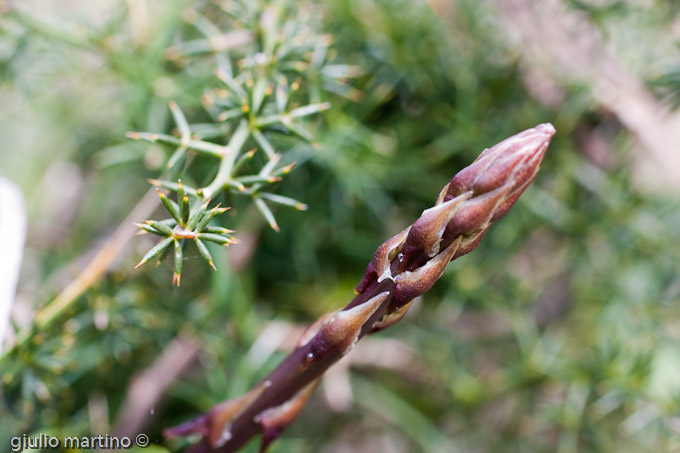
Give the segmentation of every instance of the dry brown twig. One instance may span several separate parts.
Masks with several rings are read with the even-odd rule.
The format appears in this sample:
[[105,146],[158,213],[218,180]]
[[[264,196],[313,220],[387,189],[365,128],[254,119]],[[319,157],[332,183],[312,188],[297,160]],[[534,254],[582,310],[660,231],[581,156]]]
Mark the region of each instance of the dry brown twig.
[[326,370],[351,350],[363,336],[381,331],[401,320],[414,298],[427,292],[440,277],[450,261],[472,251],[479,243],[493,222],[503,217],[534,178],[555,130],[551,124],[543,124],[513,136],[486,150],[469,166],[458,173],[440,193],[434,207],[428,209],[410,226],[381,245],[377,250],[356,290],[357,295],[344,309],[322,316],[303,333],[294,350],[273,371],[248,393],[238,398],[222,402],[200,417],[164,432],[167,437],[201,434],[202,440],[190,448],[190,452],[235,452],[258,433],[262,432],[261,453],[296,418]]
[[[526,73],[531,79],[527,87],[534,96],[556,106],[563,104],[562,94],[553,93],[562,89],[561,85],[575,82],[588,87],[593,101],[604,110],[613,114],[638,142],[633,157],[635,161],[632,170],[636,180],[646,189],[659,190],[667,194],[669,187],[680,188],[680,154],[676,152],[680,143],[680,114],[671,112],[656,99],[643,82],[625,63],[625,59],[611,48],[587,16],[571,8],[562,0],[548,0],[541,2],[526,0],[496,1],[492,2],[509,37],[516,41]],[[541,84],[551,87],[541,95]]]
[[165,349],[161,355],[147,368],[135,376],[130,385],[118,417],[116,429],[116,436],[133,436],[137,433],[143,432],[153,418],[154,408],[157,404],[162,403],[162,396],[169,385],[175,380],[198,358],[199,350],[198,344],[195,339],[186,333],[182,333],[175,338]]

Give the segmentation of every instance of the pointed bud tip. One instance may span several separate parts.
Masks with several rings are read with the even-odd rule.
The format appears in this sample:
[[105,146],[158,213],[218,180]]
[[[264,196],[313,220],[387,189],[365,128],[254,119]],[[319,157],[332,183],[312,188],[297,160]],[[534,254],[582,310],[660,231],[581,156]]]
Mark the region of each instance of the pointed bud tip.
[[[531,153],[544,152],[556,132],[555,127],[549,123],[544,123],[520,133],[515,137],[521,137],[525,143],[525,146],[521,147],[522,151]],[[513,139],[512,136],[508,141]]]
[[556,132],[556,130],[554,126],[550,123],[543,123],[541,124],[540,124],[533,129],[537,131],[537,132],[541,132],[552,137]]
[[473,190],[475,194],[486,193],[500,188],[509,182],[518,190],[525,188],[533,179],[553,136],[556,132],[554,126],[548,123],[544,123],[516,134],[483,151],[473,163],[459,172],[452,178],[447,191],[447,199],[457,196],[469,190]]

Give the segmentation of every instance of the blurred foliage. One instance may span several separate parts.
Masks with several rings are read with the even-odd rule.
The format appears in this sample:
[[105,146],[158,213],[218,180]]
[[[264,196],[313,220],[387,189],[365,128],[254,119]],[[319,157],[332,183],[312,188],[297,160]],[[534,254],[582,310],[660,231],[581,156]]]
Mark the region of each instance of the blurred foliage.
[[[271,319],[303,323],[347,303],[376,246],[416,218],[453,174],[498,140],[542,122],[552,122],[558,131],[537,179],[506,218],[492,229],[475,252],[451,264],[442,279],[403,322],[382,334],[408,343],[426,364],[420,380],[388,370],[362,367],[351,371],[356,403],[346,414],[332,413],[319,394],[271,451],[339,451],[343,448],[401,451],[668,451],[680,448],[680,272],[680,197],[678,193],[648,194],[632,189],[629,158],[635,144],[614,118],[592,106],[582,87],[567,84],[565,100],[557,109],[544,106],[529,95],[515,53],[498,28],[491,3],[453,0],[448,15],[432,12],[433,3],[379,0],[334,0],[297,16],[333,37],[331,56],[362,69],[350,91],[328,84],[313,95],[315,102],[331,102],[314,131],[320,149],[294,145],[287,155],[299,165],[277,190],[308,205],[309,211],[275,210],[281,232],[272,232],[247,204],[225,213],[222,226],[236,229],[243,243],[228,249],[209,247],[219,272],[208,270],[197,252],[186,254],[181,290],[169,286],[166,270],[132,269],[153,241],[147,236],[134,237],[129,250],[101,282],[87,291],[64,316],[1,361],[0,446],[19,434],[87,435],[100,429],[112,433],[133,377],[151,365],[179,332],[195,337],[201,345],[200,361],[171,386],[145,429],[161,452],[181,447],[164,441],[159,431],[210,408],[215,402],[242,394],[281,359],[282,352],[259,357],[253,344]],[[202,2],[153,0],[129,2],[112,0],[84,4],[23,2],[0,19],[0,173],[20,185],[27,199],[30,225],[13,320],[20,329],[67,284],[147,190],[146,178],[157,176],[169,155],[155,146],[125,140],[126,130],[173,131],[167,103],[175,99],[190,119],[205,118],[200,101],[206,87],[215,87],[213,55],[195,56],[183,66],[167,58],[167,50],[198,33],[181,12],[206,6]],[[601,8],[581,0],[570,5],[586,12],[620,50],[635,37],[628,56],[634,62],[662,33],[672,45],[668,24],[678,20],[677,11],[614,1]],[[678,96],[673,72],[679,61],[676,48],[666,65],[632,65],[640,78],[665,88],[659,96]],[[584,151],[594,136],[606,139],[607,166]]]

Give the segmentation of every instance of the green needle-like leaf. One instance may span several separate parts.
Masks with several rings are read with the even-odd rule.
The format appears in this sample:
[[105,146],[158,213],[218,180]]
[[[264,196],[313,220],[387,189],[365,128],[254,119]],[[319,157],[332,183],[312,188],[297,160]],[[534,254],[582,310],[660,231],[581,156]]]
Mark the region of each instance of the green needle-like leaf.
[[161,252],[157,257],[157,258],[155,265],[157,268],[163,260],[167,257],[172,248],[168,245]]
[[267,221],[272,229],[279,233],[280,229],[277,223],[273,214],[270,209],[267,205],[264,200],[262,200],[258,195],[253,198],[256,206],[263,216]]
[[[177,192],[179,187],[177,183],[165,180],[148,179],[149,183],[157,187],[161,187],[169,190]],[[184,191],[188,194],[192,196],[198,196],[197,190],[187,186],[183,186]]]
[[276,194],[265,192],[260,192],[259,195],[263,198],[275,203],[283,205],[290,206],[302,211],[307,210],[307,205],[298,201],[294,199]]
[[214,207],[214,208],[204,214],[196,226],[195,229],[200,232],[207,226],[210,221],[215,215],[217,207]]
[[256,149],[255,148],[241,155],[236,161],[232,170],[232,174],[237,174],[240,169],[251,159],[252,159],[256,151]]
[[272,183],[280,181],[281,177],[276,176],[272,176],[264,175],[266,176],[254,175],[245,176],[235,179],[239,181],[244,184],[257,184]]
[[173,229],[167,225],[161,222],[152,220],[145,220],[144,223],[152,227],[161,233],[166,236],[171,236],[173,233]]
[[270,159],[277,153],[274,148],[269,141],[259,129],[255,129],[251,132],[253,136],[259,145],[265,152]]
[[235,233],[235,230],[228,229],[223,227],[215,226],[208,225],[200,232],[205,233],[222,234],[220,235]]
[[144,223],[135,223],[135,225],[144,231],[150,233],[162,236],[166,236],[166,235],[160,232],[149,225]]
[[281,158],[281,153],[276,153],[272,156],[270,156],[270,160],[261,169],[258,174],[260,176],[267,176],[271,175],[271,174]]
[[135,269],[153,259],[160,254],[167,248],[173,240],[170,236],[160,242],[149,251],[135,267]]
[[277,123],[284,123],[285,113],[278,114],[270,115],[265,117],[261,117],[257,119],[257,126],[261,128],[261,127],[265,127]]
[[201,255],[204,259],[213,269],[213,270],[217,270],[214,264],[213,259],[206,245],[199,239],[195,239],[195,242],[198,250]]
[[247,102],[247,95],[239,83],[236,82],[232,77],[232,76],[222,71],[218,71],[217,76],[238,96],[241,103],[244,104]]
[[232,239],[221,235],[208,233],[198,233],[197,238],[203,240],[216,243],[224,246],[232,244],[236,242]]
[[308,132],[301,127],[297,125],[293,125],[291,121],[284,122],[284,126],[292,133],[297,136],[310,143],[314,142],[314,137]]
[[236,179],[229,179],[225,184],[225,188],[229,188],[233,193],[240,193],[247,192],[248,190],[245,185],[244,185],[239,181]]
[[232,108],[224,111],[217,115],[217,120],[220,121],[226,121],[230,119],[238,117],[243,115],[243,112],[240,106],[239,108]]
[[282,77],[276,87],[275,93],[276,101],[277,108],[279,112],[283,112],[288,104],[288,86],[286,77]]
[[166,164],[166,168],[171,169],[175,167],[178,163],[182,163],[186,155],[186,146],[179,146],[176,150],[171,156]]
[[183,255],[181,241],[176,239],[174,241],[174,271],[172,280],[172,284],[178,287],[180,286],[181,273],[183,264]]
[[178,179],[177,188],[177,195],[178,201],[180,204],[180,217],[182,217],[181,212],[181,203],[185,195],[185,191],[181,179]]
[[208,198],[198,210],[191,215],[185,227],[190,230],[194,230],[200,221],[206,214],[207,207],[210,201]]
[[182,139],[187,139],[191,137],[191,132],[187,120],[185,116],[179,107],[176,102],[172,101],[169,103],[169,107],[172,113],[175,122],[181,135]]
[[183,225],[186,225],[189,219],[190,213],[190,208],[188,195],[185,193],[180,203],[180,210],[181,222],[179,222]]
[[148,233],[155,234],[159,236],[163,236],[164,237],[168,235],[163,233],[162,233],[150,225],[148,225],[145,223],[135,223],[135,225]]
[[293,162],[272,172],[272,176],[279,176],[288,174],[296,165],[296,162]]
[[330,103],[324,102],[325,103],[312,104],[301,107],[290,111],[288,115],[292,118],[297,118],[310,115],[326,110],[330,109]]
[[160,189],[156,188],[162,203],[173,218],[173,219],[179,223],[180,221],[179,209],[176,203],[169,199],[164,195]]
[[189,140],[184,139],[182,140],[176,137],[170,135],[164,134],[140,132],[129,132],[125,135],[132,140],[141,140],[153,143],[161,144],[173,147],[184,146],[192,150],[217,157],[221,157],[224,151],[223,147],[214,143],[198,140],[189,139]]
[[197,225],[196,228],[197,231],[201,232],[216,215],[220,215],[230,209],[229,207],[225,208],[219,208],[219,205],[215,207],[204,216]]
[[361,76],[362,71],[360,67],[352,65],[332,64],[327,64],[320,70],[324,75],[328,77],[341,79],[354,78]]
[[268,91],[268,85],[269,83],[266,78],[262,77],[258,77],[253,88],[252,101],[252,109],[254,113],[259,112],[260,108],[265,97]]

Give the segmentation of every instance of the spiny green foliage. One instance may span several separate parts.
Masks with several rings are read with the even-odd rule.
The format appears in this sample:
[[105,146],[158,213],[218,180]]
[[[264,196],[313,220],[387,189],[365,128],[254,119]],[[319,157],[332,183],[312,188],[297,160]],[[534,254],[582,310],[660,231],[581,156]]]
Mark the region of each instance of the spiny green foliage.
[[[206,90],[201,98],[212,122],[192,126],[176,102],[169,103],[179,137],[164,134],[131,132],[126,135],[135,140],[142,140],[174,149],[166,164],[167,171],[172,175],[186,172],[194,154],[201,154],[217,160],[217,170],[207,177],[199,172],[195,178],[210,181],[202,185],[185,185],[186,192],[198,198],[214,198],[223,192],[248,197],[273,229],[280,230],[269,204],[289,206],[303,211],[308,208],[303,202],[271,192],[270,187],[293,169],[295,162],[280,166],[281,151],[296,145],[291,141],[281,147],[277,142],[277,135],[297,137],[318,149],[318,144],[303,122],[305,118],[328,109],[331,103],[318,101],[321,91],[330,87],[340,93],[352,89],[341,80],[357,75],[356,68],[346,65],[328,64],[329,36],[316,34],[306,22],[290,15],[296,6],[290,2],[263,3],[255,6],[245,2],[229,2],[186,11],[185,17],[203,37],[178,43],[167,51],[168,58],[180,65],[187,65],[196,54],[215,53],[215,74],[223,83],[222,87]],[[176,259],[173,282],[178,284],[181,265],[181,251],[175,238]],[[166,240],[148,253],[143,263],[167,250],[171,242]],[[178,185],[166,180],[153,180],[157,186],[176,191]],[[204,258],[208,250],[197,244]],[[261,151],[261,158],[254,161],[256,151]],[[213,16],[214,23],[204,13]],[[309,98],[302,105],[303,96]]]
[[[149,133],[128,133],[129,138],[157,143],[176,148],[166,163],[168,170],[186,170],[187,153],[201,153],[220,160],[217,171],[207,183],[197,187],[185,186],[189,193],[202,198],[214,197],[223,190],[252,198],[273,229],[279,229],[266,202],[291,206],[301,210],[307,209],[303,203],[265,191],[265,187],[281,180],[294,167],[294,163],[279,167],[282,151],[276,136],[294,136],[318,147],[311,132],[307,129],[302,119],[330,108],[329,102],[319,102],[320,92],[330,83],[351,90],[341,81],[356,74],[356,69],[346,65],[330,64],[327,57],[331,38],[315,33],[307,23],[290,14],[298,5],[288,2],[255,5],[248,2],[226,2],[207,9],[205,13],[215,15],[216,24],[197,9],[190,9],[184,16],[205,37],[178,43],[167,51],[168,56],[180,64],[191,64],[191,55],[210,51],[215,54],[215,74],[223,83],[223,87],[206,90],[201,100],[213,122],[197,125],[201,132],[196,134],[176,103],[169,104],[180,137]],[[252,161],[256,149],[263,154],[259,171],[253,171]],[[176,185],[166,181],[157,181],[158,185],[174,190]],[[250,143],[258,148],[246,152]],[[223,144],[205,139],[223,140]],[[283,149],[295,146],[288,143]],[[302,8],[309,13],[307,5]]]
[[158,193],[162,203],[173,219],[162,221],[146,220],[142,223],[136,225],[143,231],[165,237],[150,250],[135,267],[136,268],[152,260],[157,258],[159,263],[169,254],[172,244],[174,251],[174,269],[172,283],[179,286],[183,264],[183,259],[182,243],[186,240],[193,240],[199,253],[209,266],[216,270],[213,258],[203,241],[216,243],[225,246],[238,242],[230,236],[234,231],[222,227],[209,225],[211,220],[229,209],[216,206],[208,210],[210,199],[206,201],[192,213],[188,196],[180,180],[178,180],[177,187],[178,204],[169,199],[158,189]]

